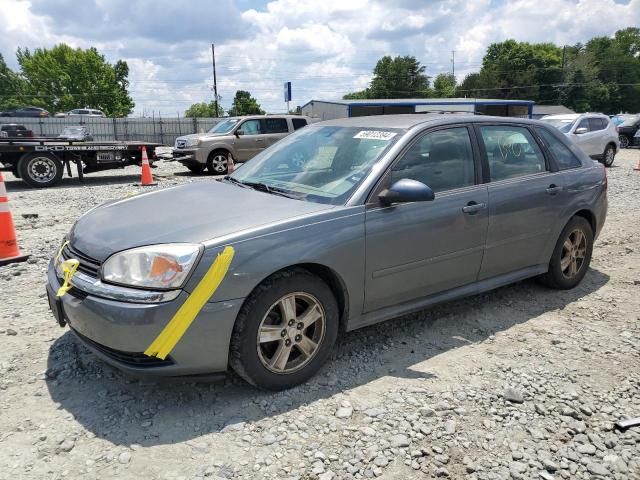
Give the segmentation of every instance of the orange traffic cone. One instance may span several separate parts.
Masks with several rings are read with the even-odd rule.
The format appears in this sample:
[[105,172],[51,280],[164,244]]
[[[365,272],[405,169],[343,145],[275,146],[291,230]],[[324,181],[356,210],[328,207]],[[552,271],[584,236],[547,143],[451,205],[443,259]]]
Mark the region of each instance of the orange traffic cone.
[[232,174],[235,169],[235,167],[232,155],[230,154],[228,155],[227,170],[227,174]]
[[0,266],[12,263],[26,261],[30,255],[21,255],[17,243],[15,230],[8,204],[8,199],[2,173],[0,170]]
[[157,182],[154,182],[151,171],[145,145],[142,148],[142,167],[141,180],[139,185],[144,186],[150,186],[157,185]]
[[640,158],[639,158],[637,166],[634,169],[634,170],[639,171],[640,171]]

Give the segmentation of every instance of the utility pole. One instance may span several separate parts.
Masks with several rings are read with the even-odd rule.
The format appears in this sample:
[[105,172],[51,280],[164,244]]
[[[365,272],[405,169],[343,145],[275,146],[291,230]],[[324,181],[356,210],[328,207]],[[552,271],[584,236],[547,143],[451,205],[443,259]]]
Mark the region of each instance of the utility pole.
[[213,84],[214,96],[215,112],[215,116],[218,117],[218,98],[217,85],[216,72],[215,55],[215,51],[214,44],[211,45],[212,51],[212,56],[213,78]]
[[563,45],[562,54],[561,76],[561,86],[559,89],[558,105],[562,105],[563,88],[564,88],[566,84],[564,71],[565,69],[565,55],[566,45]]
[[455,50],[452,50],[451,53],[452,74],[452,75],[455,79]]

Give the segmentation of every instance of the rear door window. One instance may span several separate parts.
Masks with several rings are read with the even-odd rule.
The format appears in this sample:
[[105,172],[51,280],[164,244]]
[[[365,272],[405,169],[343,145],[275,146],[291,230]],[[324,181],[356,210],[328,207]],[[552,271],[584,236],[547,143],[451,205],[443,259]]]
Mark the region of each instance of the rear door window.
[[479,126],[490,169],[491,181],[499,181],[539,173],[546,171],[546,165],[543,153],[528,129],[521,126]]
[[565,145],[550,132],[546,128],[536,127],[537,132],[542,138],[545,144],[553,156],[559,170],[563,170],[571,168],[575,168],[581,166],[581,162],[566,145]]
[[307,126],[307,122],[306,119],[300,118],[295,118],[291,120],[293,124],[294,130],[297,130],[306,126]]
[[265,118],[266,134],[283,133],[288,133],[288,127],[287,122],[285,118]]
[[597,118],[590,118],[588,119],[589,123],[589,127],[590,131],[597,131],[601,130],[605,128],[605,123],[604,125],[603,119]]

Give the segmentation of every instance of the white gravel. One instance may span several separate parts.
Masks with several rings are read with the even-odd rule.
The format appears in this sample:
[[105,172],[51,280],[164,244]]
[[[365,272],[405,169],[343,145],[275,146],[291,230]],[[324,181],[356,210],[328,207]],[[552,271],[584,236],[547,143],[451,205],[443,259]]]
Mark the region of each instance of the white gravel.
[[[153,382],[131,379],[102,363],[53,322],[44,293],[46,263],[78,215],[96,204],[142,190],[132,185],[140,175],[137,168],[88,175],[83,186],[74,178],[51,190],[33,190],[7,175],[12,210],[21,248],[32,256],[29,262],[0,269],[0,479],[124,478],[167,479],[309,479],[330,480],[372,478],[395,479],[640,479],[640,427],[621,433],[612,428],[617,419],[640,416],[640,173],[633,170],[640,158],[640,149],[621,152],[609,174],[609,218],[594,251],[592,266],[583,283],[573,291],[550,291],[528,281],[348,334],[341,339],[327,366],[308,384],[277,394],[257,391],[232,376],[223,383]],[[191,181],[212,181],[212,177],[186,175],[178,165],[164,164],[154,170],[162,188]]]

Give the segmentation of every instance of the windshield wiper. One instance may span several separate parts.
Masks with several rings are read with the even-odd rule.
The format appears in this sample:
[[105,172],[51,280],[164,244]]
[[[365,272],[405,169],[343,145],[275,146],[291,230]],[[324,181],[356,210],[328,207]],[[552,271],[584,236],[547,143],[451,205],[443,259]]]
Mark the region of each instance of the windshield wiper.
[[288,198],[297,199],[301,199],[302,195],[298,195],[285,189],[280,188],[268,185],[264,183],[256,182],[240,182],[244,185],[248,186],[257,190],[272,194],[283,196]]
[[227,175],[223,177],[223,180],[225,180],[229,182],[237,185],[242,187],[243,188],[253,188],[247,184],[232,177],[228,175]]

